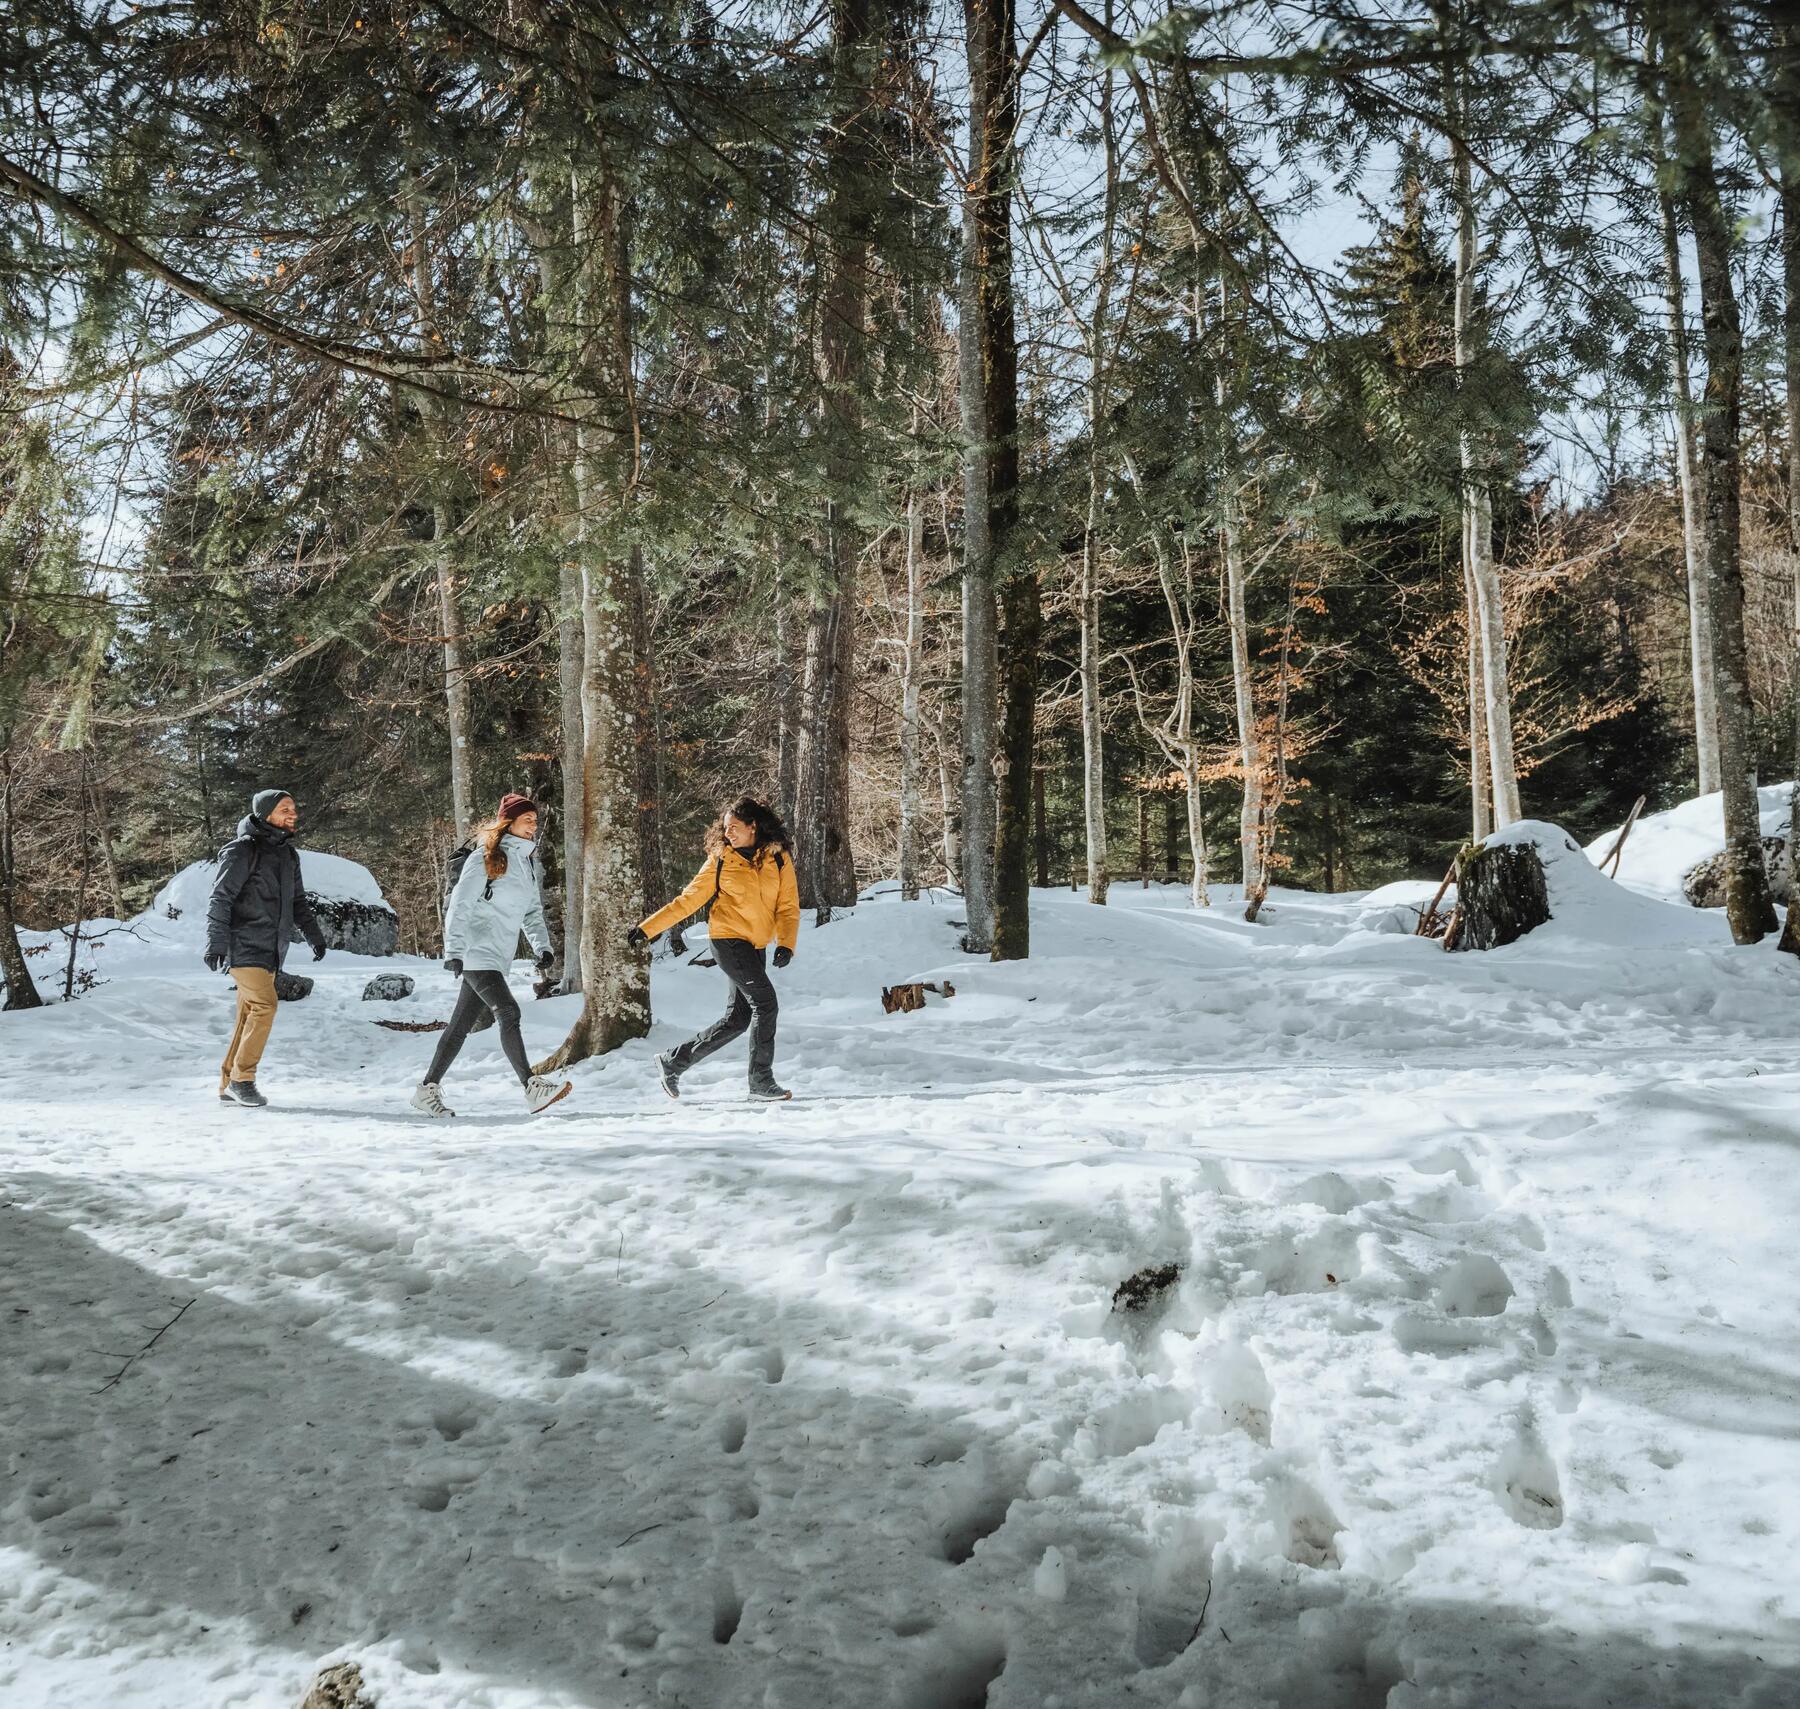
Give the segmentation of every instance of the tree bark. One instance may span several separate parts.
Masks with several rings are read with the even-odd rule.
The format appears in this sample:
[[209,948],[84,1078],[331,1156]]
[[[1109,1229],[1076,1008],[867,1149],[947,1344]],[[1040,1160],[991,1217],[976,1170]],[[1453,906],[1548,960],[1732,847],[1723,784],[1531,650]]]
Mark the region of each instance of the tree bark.
[[[467,839],[473,826],[474,788],[469,696],[463,655],[464,635],[455,583],[451,543],[453,521],[441,474],[432,474],[433,570],[439,615],[455,835],[459,843]],[[411,235],[413,289],[420,320],[421,349],[429,355],[439,348],[435,279],[431,259],[429,230],[417,187],[406,193]],[[433,463],[442,456],[446,425],[440,403],[434,396],[420,395],[420,412],[434,442],[426,451]]]
[[626,591],[631,602],[634,698],[633,713],[641,899],[641,915],[652,913],[669,893],[663,848],[661,803],[662,795],[660,726],[657,679],[642,549],[635,543],[631,548]]
[[18,938],[14,907],[15,867],[13,838],[11,728],[0,731],[0,973],[6,984],[4,1010],[25,1010],[42,1006],[43,999],[37,989]]
[[585,739],[581,693],[584,656],[579,558],[570,558],[562,563],[559,584],[560,609],[558,622],[563,828],[563,961],[561,990],[565,993],[579,992],[582,986],[581,945],[583,910],[582,851],[585,822],[583,786]]
[[1694,81],[1676,63],[1670,82],[1675,133],[1689,227],[1695,238],[1707,373],[1703,397],[1700,468],[1712,609],[1714,665],[1719,713],[1719,740],[1726,843],[1727,914],[1735,943],[1757,942],[1777,925],[1761,846],[1754,749],[1754,712],[1748,676],[1740,529],[1740,425],[1743,352],[1741,322],[1731,274],[1733,232],[1716,177],[1711,128]]
[[819,925],[856,901],[856,872],[850,833],[850,706],[854,688],[855,585],[865,540],[853,503],[861,485],[863,401],[868,385],[869,237],[874,208],[872,135],[875,95],[871,85],[880,45],[875,0],[832,0],[834,112],[824,169],[827,184],[825,266],[819,349],[825,475],[824,536],[828,585],[813,603],[808,625],[798,755],[797,879],[802,906],[814,908]]
[[[638,746],[635,725],[638,677],[633,614],[642,600],[640,557],[594,537],[593,514],[603,495],[597,453],[612,436],[583,423],[575,431],[574,481],[577,503],[583,649],[581,690],[583,835],[581,847],[583,1008],[569,1034],[538,1070],[545,1073],[611,1050],[649,1032],[649,954],[626,943],[626,932],[639,920],[643,896],[638,813]],[[580,273],[582,321],[599,330],[596,348],[582,350],[580,363],[588,395],[631,403],[631,305],[625,213],[619,188],[603,156],[590,184],[577,173],[571,194],[571,235]],[[635,449],[611,444],[622,493],[635,481]]]
[[1793,679],[1794,756],[1790,794],[1790,821],[1786,849],[1789,903],[1779,947],[1786,952],[1800,955],[1800,56],[1800,30],[1789,24],[1778,33],[1779,55],[1776,106],[1785,119],[1788,152],[1779,161],[1779,198],[1782,227],[1781,253],[1784,291],[1783,317],[1788,521],[1795,612]]
[[1109,885],[1100,658],[1101,572],[1100,520],[1105,476],[1102,447],[1110,366],[1107,339],[1112,273],[1112,257],[1119,181],[1117,140],[1113,109],[1113,73],[1109,66],[1102,74],[1100,104],[1105,180],[1093,319],[1089,345],[1087,497],[1078,598],[1084,815],[1089,903],[1105,905]]
[[963,0],[971,110],[967,184],[965,188],[959,329],[959,390],[964,438],[964,533],[962,701],[962,866],[966,919],[964,948],[974,954],[996,950],[996,784],[998,675],[996,593],[1016,506],[1016,338],[1012,284],[1011,223],[1012,147],[1017,118],[1013,0]]
[[1462,564],[1468,656],[1468,725],[1470,749],[1472,842],[1481,843],[1494,831],[1491,784],[1487,747],[1480,612],[1467,552],[1468,517],[1464,515]]
[[1228,626],[1242,784],[1240,812],[1241,872],[1246,910],[1254,911],[1267,889],[1267,875],[1263,868],[1264,764],[1255,706],[1246,599],[1246,576],[1234,493],[1228,490],[1222,496],[1220,540],[1226,569]]
[[116,856],[108,798],[101,777],[90,770],[90,785],[96,837],[102,860],[102,868],[113,918],[119,920],[126,919],[126,904]]
[[906,605],[902,660],[902,690],[900,756],[901,768],[899,845],[899,881],[903,900],[916,900],[921,890],[918,870],[920,805],[920,672],[922,665],[924,600],[923,509],[916,492],[907,493],[905,548]]
[[1684,557],[1689,597],[1690,654],[1698,792],[1707,795],[1720,789],[1717,698],[1712,655],[1711,599],[1707,575],[1708,556],[1704,536],[1704,509],[1695,468],[1695,430],[1678,222],[1673,197],[1669,189],[1661,117],[1652,121],[1653,164],[1657,172],[1659,215],[1663,251],[1665,308],[1678,487],[1682,514]]
[[[1500,574],[1492,553],[1492,487],[1481,462],[1475,438],[1465,418],[1458,438],[1464,522],[1464,559],[1474,591],[1481,641],[1482,685],[1493,816],[1497,826],[1509,825],[1521,816],[1513,742],[1508,663]],[[1453,71],[1445,71],[1445,103],[1452,130],[1451,147],[1458,219],[1454,306],[1454,362],[1460,391],[1466,392],[1468,371],[1474,358],[1474,279],[1477,263],[1477,220],[1469,151],[1460,136],[1465,110]]]

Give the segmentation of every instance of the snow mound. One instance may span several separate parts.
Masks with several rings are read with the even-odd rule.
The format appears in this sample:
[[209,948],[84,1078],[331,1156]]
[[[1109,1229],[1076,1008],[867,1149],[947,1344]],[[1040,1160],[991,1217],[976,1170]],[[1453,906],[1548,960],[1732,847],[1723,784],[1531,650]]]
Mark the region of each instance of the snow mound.
[[[1627,889],[1668,902],[1687,905],[1682,880],[1696,865],[1723,850],[1725,838],[1722,794],[1716,792],[1688,800],[1663,812],[1643,815],[1633,827],[1620,860],[1617,879]],[[1778,783],[1759,788],[1759,815],[1763,837],[1786,834],[1792,784]],[[1587,858],[1597,866],[1610,851],[1619,834],[1616,826],[1586,847]]]
[[1717,944],[1727,934],[1721,917],[1688,908],[1677,881],[1674,892],[1675,905],[1627,887],[1602,874],[1581,847],[1561,827],[1542,821],[1519,820],[1485,840],[1485,846],[1527,846],[1535,849],[1544,867],[1552,920],[1531,935],[1534,941],[1548,936],[1630,947]]
[[[158,891],[146,913],[139,917],[139,924],[153,924],[163,936],[200,936],[204,934],[207,907],[218,864],[216,856],[187,865]],[[301,852],[302,882],[309,897],[338,902],[351,902],[392,911],[371,871],[349,858],[303,848]]]

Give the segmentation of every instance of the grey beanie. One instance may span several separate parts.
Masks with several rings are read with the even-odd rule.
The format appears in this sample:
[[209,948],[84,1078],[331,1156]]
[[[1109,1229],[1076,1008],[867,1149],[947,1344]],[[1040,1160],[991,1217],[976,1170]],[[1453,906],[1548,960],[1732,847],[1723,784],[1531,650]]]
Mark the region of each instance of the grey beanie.
[[254,796],[251,805],[253,815],[265,820],[281,800],[290,798],[289,792],[283,789],[271,788],[257,792]]

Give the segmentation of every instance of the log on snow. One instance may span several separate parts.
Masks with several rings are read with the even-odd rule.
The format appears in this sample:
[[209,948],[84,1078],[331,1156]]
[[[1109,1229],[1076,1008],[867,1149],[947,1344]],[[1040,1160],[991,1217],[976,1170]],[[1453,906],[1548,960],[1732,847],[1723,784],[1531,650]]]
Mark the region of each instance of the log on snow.
[[930,992],[948,998],[955,994],[955,987],[947,981],[942,983],[913,981],[882,988],[882,1003],[885,1013],[910,1012],[925,1008],[925,993]]

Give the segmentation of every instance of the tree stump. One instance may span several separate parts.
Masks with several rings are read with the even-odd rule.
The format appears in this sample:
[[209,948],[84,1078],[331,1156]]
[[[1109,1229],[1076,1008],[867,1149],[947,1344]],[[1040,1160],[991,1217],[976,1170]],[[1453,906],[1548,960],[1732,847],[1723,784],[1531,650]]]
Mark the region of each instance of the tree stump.
[[277,1000],[285,1002],[302,1000],[311,994],[315,981],[309,977],[281,971],[275,974],[274,987]]
[[300,1705],[300,1709],[376,1709],[376,1703],[365,1687],[358,1664],[350,1661],[323,1668],[314,1676]]
[[362,994],[362,1001],[400,1001],[412,995],[416,983],[410,975],[395,973],[386,973],[374,977],[366,984]]
[[925,1008],[925,993],[930,992],[948,998],[955,994],[955,987],[947,981],[943,983],[913,981],[882,988],[882,1005],[886,1013],[909,1012]]
[[1443,944],[1448,951],[1483,950],[1510,944],[1551,919],[1544,867],[1536,848],[1522,844],[1481,844],[1465,849],[1457,861],[1456,878],[1458,901]]

